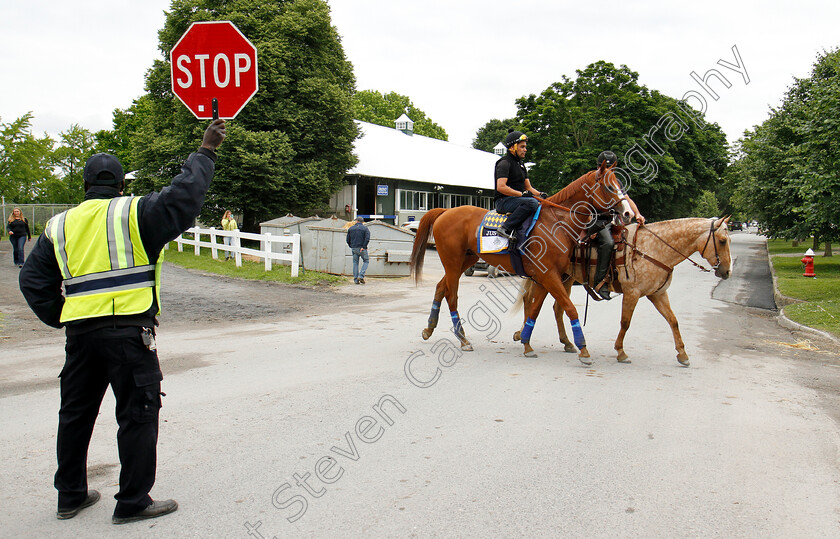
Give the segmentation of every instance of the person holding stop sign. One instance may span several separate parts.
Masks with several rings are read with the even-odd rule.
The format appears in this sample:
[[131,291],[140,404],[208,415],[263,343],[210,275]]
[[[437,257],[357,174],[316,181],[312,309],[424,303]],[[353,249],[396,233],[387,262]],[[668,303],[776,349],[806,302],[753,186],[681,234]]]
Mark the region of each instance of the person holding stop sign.
[[118,428],[117,441],[121,470],[112,523],[121,524],[159,517],[176,511],[179,505],[173,500],[153,500],[149,494],[155,482],[162,373],[157,356],[155,338],[156,317],[160,312],[160,280],[164,246],[188,228],[199,213],[215,170],[216,151],[226,136],[225,121],[219,118],[208,125],[198,150],[187,158],[179,175],[163,190],[141,197],[123,196],[125,174],[117,157],[101,152],[90,157],[84,167],[85,199],[80,205],[51,218],[20,273],[19,287],[30,307],[44,324],[66,330],[65,364],[59,375],[61,399],[57,440],[57,469],[53,483],[58,492],[57,519],[69,519],[100,500],[100,492],[88,488],[87,467],[88,448],[104,394],[110,385],[115,396]]

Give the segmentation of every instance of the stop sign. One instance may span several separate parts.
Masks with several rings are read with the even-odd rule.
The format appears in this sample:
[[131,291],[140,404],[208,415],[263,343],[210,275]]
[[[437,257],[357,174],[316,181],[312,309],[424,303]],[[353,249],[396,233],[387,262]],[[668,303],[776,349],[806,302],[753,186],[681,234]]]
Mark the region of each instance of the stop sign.
[[257,91],[258,87],[256,47],[229,21],[194,22],[171,50],[172,91],[199,120],[213,118],[212,99],[217,98],[219,117],[226,119],[234,118]]

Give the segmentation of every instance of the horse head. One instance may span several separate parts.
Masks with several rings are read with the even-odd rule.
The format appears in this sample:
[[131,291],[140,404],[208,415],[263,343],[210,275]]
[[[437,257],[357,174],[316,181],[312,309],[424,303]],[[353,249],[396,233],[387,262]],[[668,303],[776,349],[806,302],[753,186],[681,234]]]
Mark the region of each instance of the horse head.
[[730,249],[731,241],[728,232],[728,223],[731,217],[729,216],[723,218],[711,220],[708,232],[699,237],[697,241],[697,249],[700,253],[715,270],[715,275],[722,279],[727,279],[731,273],[731,256]]
[[[593,196],[593,204],[599,211],[610,211],[615,213],[617,219],[624,224],[629,224],[635,215],[627,201],[627,196],[616,176],[614,170],[616,163],[608,167],[605,160],[595,172],[595,184]],[[601,203],[601,207],[597,206]]]
[[[606,166],[606,161],[597,169],[586,173],[549,198],[550,202],[556,204],[564,204],[577,208],[579,204],[583,204],[590,213],[603,213],[614,212],[625,224],[630,222],[634,215],[614,171]],[[584,213],[576,209],[574,213]]]

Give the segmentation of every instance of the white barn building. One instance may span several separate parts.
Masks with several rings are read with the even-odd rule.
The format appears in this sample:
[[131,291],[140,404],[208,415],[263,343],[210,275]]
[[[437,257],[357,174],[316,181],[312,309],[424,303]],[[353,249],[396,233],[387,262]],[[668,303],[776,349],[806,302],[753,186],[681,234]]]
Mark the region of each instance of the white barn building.
[[349,220],[359,216],[369,219],[377,219],[397,225],[416,220],[432,208],[449,208],[464,205],[492,208],[494,192],[494,166],[500,156],[413,133],[413,123],[405,114],[395,121],[395,129],[365,122],[357,121],[363,135],[355,141],[355,153],[360,161],[346,174],[347,185],[330,197],[330,208],[339,217]]

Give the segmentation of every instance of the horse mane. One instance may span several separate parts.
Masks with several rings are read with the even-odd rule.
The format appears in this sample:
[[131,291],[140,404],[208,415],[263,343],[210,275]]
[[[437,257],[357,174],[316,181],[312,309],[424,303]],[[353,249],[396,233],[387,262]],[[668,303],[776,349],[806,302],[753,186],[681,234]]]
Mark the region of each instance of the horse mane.
[[591,171],[584,174],[553,195],[545,199],[556,204],[563,202],[574,196],[581,191],[582,187],[588,178],[597,171]]

